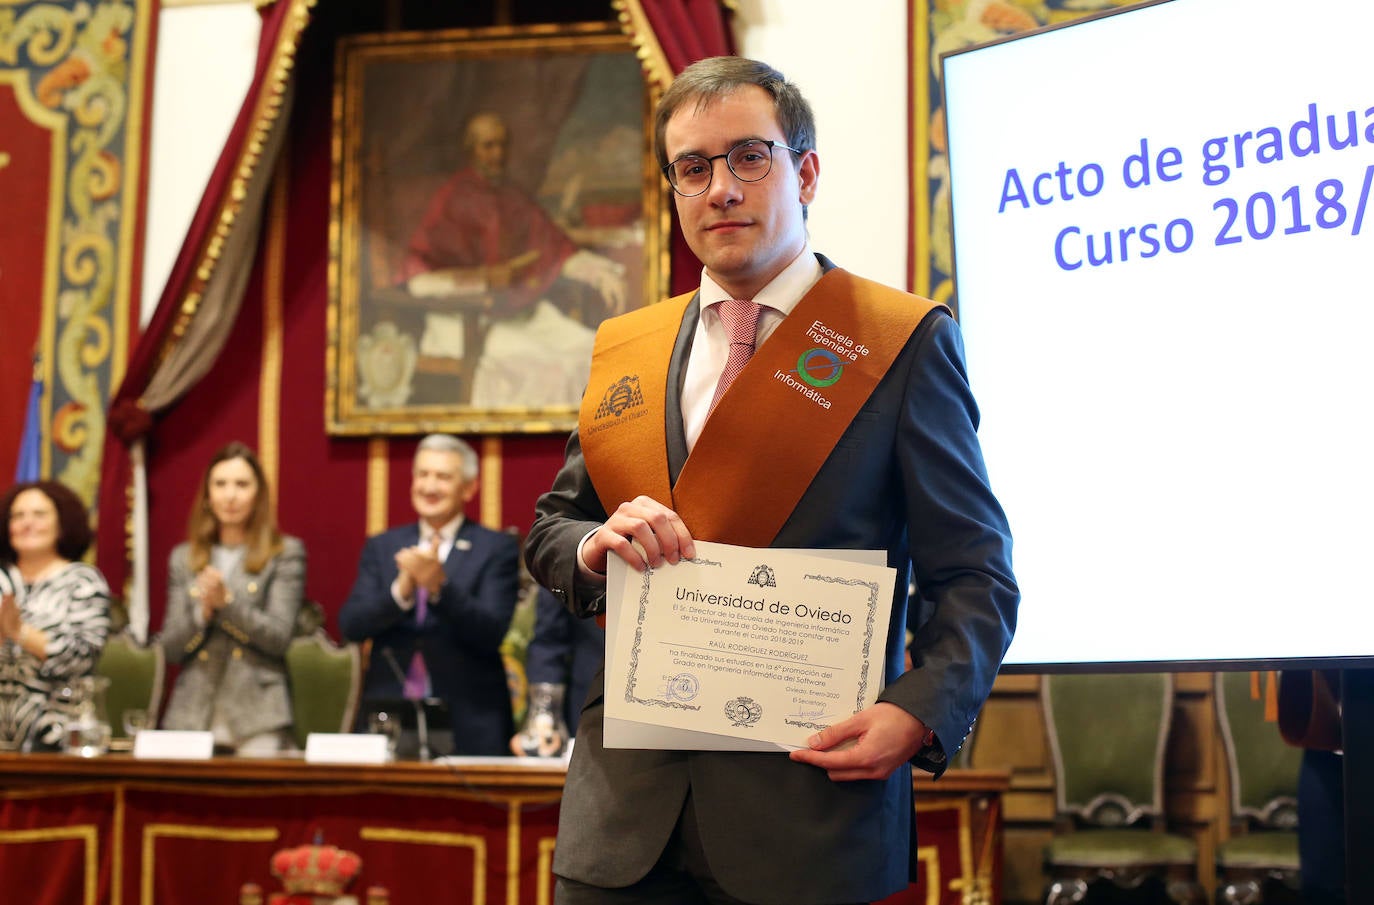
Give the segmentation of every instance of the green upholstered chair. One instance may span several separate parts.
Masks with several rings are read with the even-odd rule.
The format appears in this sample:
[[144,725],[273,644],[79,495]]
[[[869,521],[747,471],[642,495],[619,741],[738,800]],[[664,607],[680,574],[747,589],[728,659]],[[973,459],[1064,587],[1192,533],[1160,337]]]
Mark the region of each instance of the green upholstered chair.
[[1231,837],[1218,847],[1216,861],[1218,878],[1217,905],[1250,905],[1297,902],[1300,875],[1297,833],[1297,790],[1302,751],[1283,742],[1276,722],[1265,721],[1263,696],[1251,693],[1251,672],[1227,672],[1215,674],[1216,707],[1227,760],[1230,791]]
[[162,648],[158,644],[144,645],[126,630],[108,637],[95,669],[96,674],[107,677],[110,681],[106,694],[106,708],[114,739],[128,739],[129,735],[124,728],[126,711],[141,710],[146,714],[146,727],[156,727],[163,691],[165,664]]
[[1116,674],[1108,675],[1050,675],[1042,679],[1042,701],[1056,779],[1056,832],[1044,855],[1049,879],[1045,905],[1090,902],[1093,889],[1105,880],[1127,889],[1139,888],[1147,879],[1158,878],[1170,901],[1184,905],[1202,905],[1205,899],[1196,879],[1197,845],[1188,837],[1163,832],[1163,764],[1174,699],[1173,676],[1166,674]]
[[357,712],[362,674],[362,661],[359,646],[351,643],[340,647],[320,628],[307,635],[294,638],[286,653],[286,662],[291,691],[294,736],[303,749],[311,732],[338,733],[351,731]]

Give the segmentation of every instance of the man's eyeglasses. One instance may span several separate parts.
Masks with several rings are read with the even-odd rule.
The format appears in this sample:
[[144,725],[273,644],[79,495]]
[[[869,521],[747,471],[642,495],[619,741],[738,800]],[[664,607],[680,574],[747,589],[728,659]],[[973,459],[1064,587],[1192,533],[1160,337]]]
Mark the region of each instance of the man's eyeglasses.
[[754,139],[742,142],[723,154],[706,157],[695,155],[686,155],[678,158],[663,168],[663,172],[675,191],[681,196],[692,197],[704,193],[711,183],[714,170],[714,161],[724,158],[731,172],[739,180],[745,182],[756,182],[766,177],[771,170],[774,147],[798,154],[804,153],[779,141]]

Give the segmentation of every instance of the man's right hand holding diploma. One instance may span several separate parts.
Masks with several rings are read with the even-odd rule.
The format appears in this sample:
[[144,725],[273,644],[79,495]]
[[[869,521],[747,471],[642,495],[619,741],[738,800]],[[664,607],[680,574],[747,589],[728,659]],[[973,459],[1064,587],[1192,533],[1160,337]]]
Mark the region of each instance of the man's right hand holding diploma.
[[637,571],[677,563],[683,558],[695,558],[695,550],[692,537],[677,513],[650,497],[641,495],[630,501],[621,503],[600,527],[585,538],[580,551],[583,563],[592,573],[605,574],[608,554],[614,553]]

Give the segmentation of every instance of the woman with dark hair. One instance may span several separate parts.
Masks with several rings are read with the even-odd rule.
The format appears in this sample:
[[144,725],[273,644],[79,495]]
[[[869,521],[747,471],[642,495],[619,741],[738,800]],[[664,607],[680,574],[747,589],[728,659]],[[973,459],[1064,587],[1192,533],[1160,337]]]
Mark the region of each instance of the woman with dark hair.
[[191,512],[187,539],[171,553],[167,607],[161,643],[169,660],[181,666],[162,725],[166,729],[213,731],[216,747],[247,755],[268,755],[295,750],[285,659],[304,591],[306,556],[301,541],[278,532],[265,474],[253,450],[235,441],[217,452],[209,464]]
[[37,481],[13,486],[0,500],[0,510],[6,515],[7,531],[0,532],[0,750],[57,750],[69,714],[60,692],[75,679],[92,673],[109,631],[109,589],[98,569],[80,561],[92,539],[86,507],[72,490],[55,481]]

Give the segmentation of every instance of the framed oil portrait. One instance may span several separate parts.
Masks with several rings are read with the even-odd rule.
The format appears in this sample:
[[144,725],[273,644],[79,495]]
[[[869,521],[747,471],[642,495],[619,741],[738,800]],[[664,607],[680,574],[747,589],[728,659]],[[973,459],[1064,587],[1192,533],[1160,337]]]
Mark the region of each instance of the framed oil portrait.
[[356,36],[341,39],[337,51],[333,116],[329,328],[326,423],[331,434],[501,433],[565,431],[575,425],[597,325],[606,317],[659,300],[667,292],[668,191],[653,161],[651,113],[657,99],[628,39],[606,23]]

